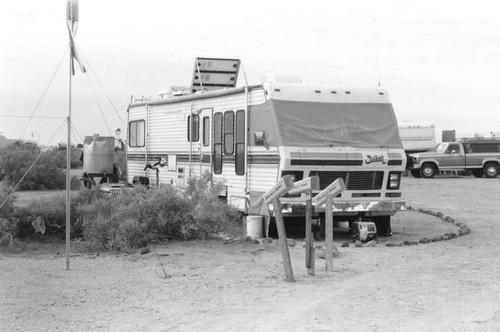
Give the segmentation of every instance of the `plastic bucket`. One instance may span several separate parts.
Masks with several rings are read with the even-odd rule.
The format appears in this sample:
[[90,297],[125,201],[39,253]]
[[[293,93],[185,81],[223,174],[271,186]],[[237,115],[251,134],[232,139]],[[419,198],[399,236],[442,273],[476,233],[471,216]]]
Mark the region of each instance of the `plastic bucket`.
[[252,238],[262,238],[263,236],[263,217],[258,215],[250,215],[246,217],[246,230],[247,236],[249,236]]

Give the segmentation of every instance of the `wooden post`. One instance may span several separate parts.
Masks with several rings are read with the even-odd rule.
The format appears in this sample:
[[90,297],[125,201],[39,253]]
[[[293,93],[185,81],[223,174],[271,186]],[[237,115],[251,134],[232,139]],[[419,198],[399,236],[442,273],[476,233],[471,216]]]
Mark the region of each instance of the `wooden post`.
[[292,195],[304,193],[306,194],[306,228],[305,232],[306,242],[306,252],[305,263],[308,270],[308,275],[314,275],[314,258],[315,260],[312,238],[312,190],[319,190],[319,176],[311,176],[311,177],[298,181],[293,184],[295,187],[287,192]]
[[339,178],[318,194],[315,198],[316,204],[318,207],[325,204],[325,238],[326,244],[325,248],[326,252],[326,271],[333,271],[333,198],[346,189],[343,179]]
[[333,197],[328,195],[326,199],[325,206],[325,238],[326,246],[325,244],[326,256],[326,271],[333,271]]
[[286,278],[284,279],[288,282],[293,282],[294,280],[293,273],[289,251],[288,244],[284,222],[281,211],[281,204],[278,198],[277,198],[272,201],[274,209],[274,213],[277,226],[278,233],[282,256],[285,272]]
[[289,282],[293,282],[294,280],[288,245],[284,223],[283,217],[281,211],[281,205],[279,198],[293,188],[293,181],[290,175],[286,175],[281,178],[271,190],[264,194],[264,200],[267,204],[272,203],[274,209],[273,211],[275,216],[281,249],[282,257],[286,276],[285,280]]
[[315,260],[313,244],[312,227],[312,192],[308,191],[310,192],[306,192],[306,231],[305,229],[306,235],[306,267],[309,275],[315,275],[314,266],[315,266],[314,261]]

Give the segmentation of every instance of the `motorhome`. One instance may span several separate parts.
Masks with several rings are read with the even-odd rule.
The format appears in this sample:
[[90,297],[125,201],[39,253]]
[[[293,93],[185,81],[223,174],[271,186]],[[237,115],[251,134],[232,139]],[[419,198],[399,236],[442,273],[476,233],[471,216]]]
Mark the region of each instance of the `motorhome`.
[[[399,134],[397,121],[387,91],[380,87],[362,88],[304,84],[297,77],[270,75],[262,78],[260,84],[217,88],[208,81],[225,70],[200,71],[200,67],[204,68],[216,66],[209,62],[224,61],[220,59],[196,59],[194,82],[198,79],[199,84],[192,83],[191,89],[175,88],[157,98],[133,99],[128,108],[128,138],[127,159],[128,181],[156,185],[184,186],[188,178],[210,172],[214,180],[224,181],[225,189],[221,197],[247,215],[255,199],[270,189],[283,175],[291,175],[296,180],[318,175],[321,191],[338,178],[344,179],[347,189],[334,200],[333,212],[336,219],[352,222],[361,218],[374,220],[381,235],[390,234],[390,217],[406,207],[400,186],[401,175],[405,168],[406,158]],[[285,216],[303,214],[305,198],[304,194],[297,196],[286,196],[281,199]],[[318,207],[315,211],[321,219],[325,212]],[[233,71],[227,80],[234,83],[235,79]]]

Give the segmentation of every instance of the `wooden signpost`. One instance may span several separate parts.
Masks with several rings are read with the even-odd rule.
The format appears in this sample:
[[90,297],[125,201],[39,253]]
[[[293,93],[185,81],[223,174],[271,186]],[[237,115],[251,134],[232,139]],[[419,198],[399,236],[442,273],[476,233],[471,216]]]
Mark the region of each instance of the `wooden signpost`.
[[305,264],[309,275],[314,275],[315,261],[315,251],[313,246],[312,227],[312,190],[319,190],[319,176],[313,176],[300,181],[294,182],[294,188],[287,192],[292,195],[306,193],[306,228],[305,232],[306,238],[306,260]]
[[285,194],[294,187],[293,181],[291,175],[286,175],[278,181],[275,186],[266,193],[263,197],[266,204],[273,204],[275,218],[277,227],[283,262],[286,276],[285,280],[289,282],[293,282],[294,280],[292,267],[290,257],[287,238],[285,229],[284,222],[281,210],[281,205],[279,198]]
[[318,207],[325,204],[325,240],[326,244],[325,248],[326,254],[326,271],[333,271],[333,198],[346,189],[343,179],[339,178],[318,194],[315,198],[316,206]]

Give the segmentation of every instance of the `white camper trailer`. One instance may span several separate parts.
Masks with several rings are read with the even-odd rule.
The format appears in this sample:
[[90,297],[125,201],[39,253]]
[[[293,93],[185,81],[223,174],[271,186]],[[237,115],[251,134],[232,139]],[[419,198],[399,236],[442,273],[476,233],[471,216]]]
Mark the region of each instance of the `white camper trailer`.
[[[386,90],[379,88],[351,88],[302,84],[297,79],[268,77],[261,84],[190,93],[171,94],[163,98],[133,100],[128,109],[128,144],[127,165],[129,182],[156,183],[182,186],[190,176],[198,176],[207,171],[216,179],[225,181],[226,190],[222,194],[228,203],[238,207],[243,213],[247,213],[254,198],[269,190],[284,175],[292,175],[296,180],[319,175],[321,191],[337,178],[343,178],[347,188],[334,202],[334,216],[340,220],[354,221],[360,218],[371,218],[382,232],[390,232],[390,216],[405,207],[400,187],[401,175],[405,168],[406,158],[399,135],[397,121]],[[281,200],[286,213],[303,213],[305,201],[303,196],[286,196]],[[158,171],[144,166],[156,162]],[[318,208],[316,213],[325,213]]]
[[403,147],[406,153],[411,153],[424,152],[432,149],[436,146],[435,129],[435,125],[431,122],[420,122],[402,121],[398,124]]

